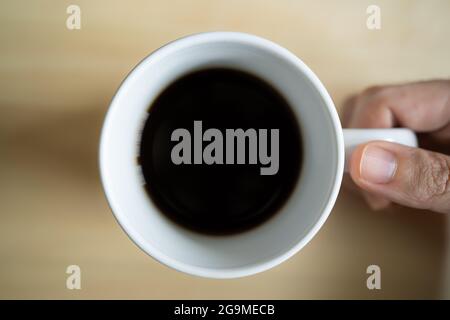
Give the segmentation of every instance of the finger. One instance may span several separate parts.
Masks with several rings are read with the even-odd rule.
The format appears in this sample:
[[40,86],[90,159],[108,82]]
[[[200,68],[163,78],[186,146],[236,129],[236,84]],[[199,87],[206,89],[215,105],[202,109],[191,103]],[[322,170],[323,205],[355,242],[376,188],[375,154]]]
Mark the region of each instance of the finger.
[[346,127],[348,126],[351,120],[354,113],[354,109],[356,105],[357,97],[358,96],[354,95],[349,97],[345,100],[343,104],[342,120],[342,124],[345,128]]
[[382,141],[376,141],[358,146],[352,154],[350,161],[350,173],[353,180],[362,189],[386,198],[397,203],[412,207],[450,213],[450,157],[442,154],[417,148],[408,147],[398,144]]
[[407,127],[419,132],[435,131],[445,127],[449,123],[450,117],[450,81],[446,80],[437,80],[400,85],[369,88],[357,98],[353,114],[349,123],[349,127],[387,128],[388,127],[400,126]]
[[376,195],[366,191],[362,191],[353,181],[349,175],[345,175],[342,182],[344,187],[348,190],[355,194],[362,196],[371,209],[376,211],[384,209],[390,206],[391,201],[386,198],[382,196]]
[[365,200],[369,206],[372,210],[377,211],[385,209],[389,207],[391,203],[391,201],[385,197],[365,191],[362,191],[362,194]]
[[349,174],[345,174],[343,177],[342,184],[345,188],[353,193],[355,193],[359,194],[361,190],[358,186],[354,183]]

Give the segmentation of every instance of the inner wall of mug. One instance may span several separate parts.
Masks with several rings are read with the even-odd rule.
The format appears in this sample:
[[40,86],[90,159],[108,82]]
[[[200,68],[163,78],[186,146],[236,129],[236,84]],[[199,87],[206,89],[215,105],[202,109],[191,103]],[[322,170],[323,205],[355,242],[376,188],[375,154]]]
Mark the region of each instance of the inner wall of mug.
[[[309,72],[301,62],[285,50],[269,42],[261,42],[256,37],[248,39],[193,36],[171,43],[151,55],[137,66],[122,85],[112,102],[106,121],[102,137],[101,154],[102,177],[110,204],[119,222],[137,244],[148,253],[164,263],[183,271],[208,276],[227,277],[226,271],[234,272],[236,276],[269,267],[285,259],[306,244],[325,220],[334,201],[337,186],[340,181],[337,135],[341,134],[323,96],[305,72]],[[142,128],[148,107],[164,87],[183,74],[212,66],[236,68],[252,73],[264,79],[280,91],[290,104],[300,124],[304,158],[300,178],[293,193],[280,211],[266,223],[249,231],[231,236],[208,236],[195,233],[178,226],[161,214],[146,194],[142,185],[143,181],[136,159],[138,153],[139,133]]]

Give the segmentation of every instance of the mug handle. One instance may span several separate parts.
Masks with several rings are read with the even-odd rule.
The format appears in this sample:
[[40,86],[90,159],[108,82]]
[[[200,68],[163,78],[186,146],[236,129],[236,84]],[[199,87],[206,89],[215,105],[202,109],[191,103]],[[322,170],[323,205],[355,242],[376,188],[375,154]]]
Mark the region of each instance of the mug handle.
[[371,141],[376,140],[380,140],[392,142],[401,144],[412,147],[417,147],[418,145],[416,134],[412,130],[405,128],[390,128],[388,129],[343,129],[344,140],[345,146],[345,167],[344,169],[347,173],[348,169],[348,164],[349,158],[353,150],[357,145]]

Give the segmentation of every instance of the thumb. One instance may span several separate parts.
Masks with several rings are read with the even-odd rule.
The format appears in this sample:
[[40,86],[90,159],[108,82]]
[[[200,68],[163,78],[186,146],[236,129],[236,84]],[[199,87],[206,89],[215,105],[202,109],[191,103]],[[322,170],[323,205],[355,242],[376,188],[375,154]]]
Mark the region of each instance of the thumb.
[[387,198],[397,203],[415,208],[428,209],[439,212],[450,213],[450,157],[443,154],[383,141],[375,141],[358,146],[353,152],[350,159],[350,174],[354,182],[363,189],[370,192]]

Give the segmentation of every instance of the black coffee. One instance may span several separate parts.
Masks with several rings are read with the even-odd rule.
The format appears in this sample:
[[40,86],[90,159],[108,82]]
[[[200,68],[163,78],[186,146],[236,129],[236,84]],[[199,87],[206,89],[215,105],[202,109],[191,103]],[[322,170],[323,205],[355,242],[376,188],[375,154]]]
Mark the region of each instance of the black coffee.
[[179,78],[167,87],[150,106],[148,117],[143,128],[138,161],[141,167],[148,193],[152,200],[168,218],[189,229],[208,234],[231,234],[247,230],[261,224],[275,214],[288,199],[299,177],[302,159],[300,130],[289,105],[277,91],[263,80],[245,72],[222,68],[214,68],[194,72]]

